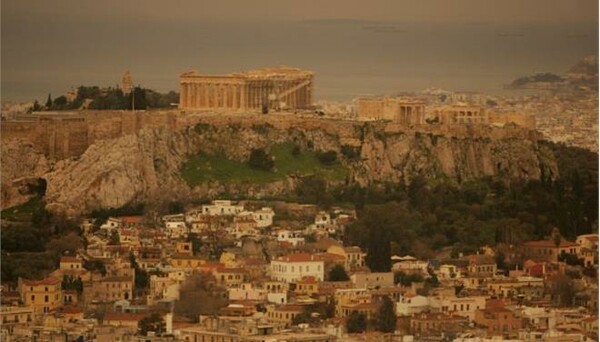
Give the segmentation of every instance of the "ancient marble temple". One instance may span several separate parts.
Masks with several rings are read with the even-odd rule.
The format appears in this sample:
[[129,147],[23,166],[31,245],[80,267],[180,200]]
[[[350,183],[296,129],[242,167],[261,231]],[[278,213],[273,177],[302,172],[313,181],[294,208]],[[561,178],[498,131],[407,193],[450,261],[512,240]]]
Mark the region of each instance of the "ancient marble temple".
[[312,104],[313,84],[313,72],[287,67],[275,67],[235,73],[224,75],[204,75],[197,72],[185,72],[180,77],[180,109],[224,109],[231,110],[300,109],[307,108]]

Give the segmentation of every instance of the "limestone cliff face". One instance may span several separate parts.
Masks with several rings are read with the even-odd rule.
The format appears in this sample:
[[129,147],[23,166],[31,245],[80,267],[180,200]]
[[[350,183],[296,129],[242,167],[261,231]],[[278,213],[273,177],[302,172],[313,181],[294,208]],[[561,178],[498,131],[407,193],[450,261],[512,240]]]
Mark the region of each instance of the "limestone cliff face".
[[368,132],[361,145],[361,161],[353,165],[355,179],[361,184],[380,181],[408,182],[417,174],[430,179],[451,178],[457,180],[463,180],[494,176],[521,179],[539,179],[543,168],[547,174],[558,176],[555,160],[551,152],[541,147],[535,142],[523,139],[512,139],[458,138],[418,133],[402,133],[383,135],[376,132]]
[[[255,197],[285,193],[293,188],[297,179],[292,176],[284,180],[268,184],[233,184],[209,183],[190,189],[180,177],[180,169],[189,156],[200,152],[211,153],[223,153],[234,160],[246,160],[252,148],[268,148],[274,144],[289,141],[306,148],[336,151],[349,171],[348,181],[363,185],[381,182],[408,182],[418,174],[430,179],[464,180],[489,176],[524,179],[539,179],[543,169],[546,175],[559,176],[553,154],[533,140],[517,136],[493,138],[464,135],[457,137],[429,132],[417,132],[413,130],[389,130],[377,125],[349,122],[324,126],[319,125],[273,124],[241,121],[237,122],[205,122],[180,130],[171,130],[167,128],[145,130],[113,140],[102,141],[90,146],[78,159],[59,161],[50,172],[42,157],[23,160],[32,175],[43,176],[47,181],[46,201],[50,210],[75,214],[99,208],[119,207],[131,202],[181,199],[193,196],[217,196],[221,193],[242,194]],[[358,157],[352,160],[343,159],[341,149],[345,144],[357,150]],[[3,157],[19,159],[25,154],[14,148],[6,150],[3,143]],[[5,163],[3,162],[3,179],[11,179],[4,174]],[[9,174],[14,178],[15,171]]]
[[1,207],[6,208],[24,203],[36,194],[31,190],[31,186],[40,186],[39,177],[48,171],[50,167],[48,162],[43,154],[35,149],[32,143],[26,140],[20,139],[2,142],[1,153],[1,168],[2,180],[1,189]]
[[53,170],[44,176],[48,183],[46,198],[48,209],[54,211],[64,211],[71,214],[101,208],[116,208],[137,201],[144,201],[153,197],[176,197],[179,191],[186,191],[178,175],[178,168],[184,157],[190,152],[187,139],[181,138],[181,134],[172,133],[162,129],[144,130],[134,135],[130,135],[112,140],[106,140],[90,146],[77,161],[64,160],[56,164]]

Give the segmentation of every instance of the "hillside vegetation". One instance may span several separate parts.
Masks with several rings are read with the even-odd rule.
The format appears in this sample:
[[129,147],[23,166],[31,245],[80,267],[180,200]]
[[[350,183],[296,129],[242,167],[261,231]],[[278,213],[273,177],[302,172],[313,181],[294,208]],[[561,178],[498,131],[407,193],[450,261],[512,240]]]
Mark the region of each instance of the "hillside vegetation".
[[329,162],[320,156],[319,152],[307,150],[302,151],[295,145],[290,142],[273,145],[268,153],[274,162],[274,167],[270,170],[261,169],[252,167],[249,163],[232,160],[221,154],[210,155],[205,153],[201,153],[190,157],[182,167],[182,178],[192,187],[204,182],[217,181],[240,183],[266,183],[284,179],[290,175],[304,176],[309,175],[318,175],[328,180],[343,180],[347,173],[345,167],[336,159]]

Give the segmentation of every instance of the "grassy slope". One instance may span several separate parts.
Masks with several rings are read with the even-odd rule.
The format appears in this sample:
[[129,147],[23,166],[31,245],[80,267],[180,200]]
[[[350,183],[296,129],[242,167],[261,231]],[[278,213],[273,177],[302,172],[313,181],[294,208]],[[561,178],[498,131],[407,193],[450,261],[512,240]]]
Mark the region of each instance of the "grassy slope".
[[299,155],[295,156],[292,154],[293,144],[288,143],[274,145],[269,152],[274,158],[275,166],[274,171],[266,171],[253,169],[245,163],[231,160],[222,155],[211,155],[201,154],[190,157],[182,168],[182,177],[191,187],[209,181],[221,181],[239,183],[266,183],[283,179],[290,174],[306,175],[311,174],[320,174],[325,178],[331,180],[343,179],[348,171],[338,162],[328,166],[320,163],[315,152],[311,151],[304,151]]
[[8,208],[2,210],[0,216],[3,220],[19,222],[30,222],[32,213],[40,209],[45,205],[41,197],[33,197],[27,202],[23,204],[16,206]]

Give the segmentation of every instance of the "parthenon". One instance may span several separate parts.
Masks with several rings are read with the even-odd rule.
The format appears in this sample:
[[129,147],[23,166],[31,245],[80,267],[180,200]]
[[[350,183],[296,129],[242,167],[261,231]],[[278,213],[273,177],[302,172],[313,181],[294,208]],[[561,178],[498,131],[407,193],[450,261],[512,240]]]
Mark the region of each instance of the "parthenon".
[[180,101],[179,108],[184,109],[217,109],[240,110],[283,109],[300,109],[307,108],[312,104],[313,82],[313,72],[287,67],[275,67],[235,73],[224,75],[204,75],[197,72],[185,72],[180,77]]

